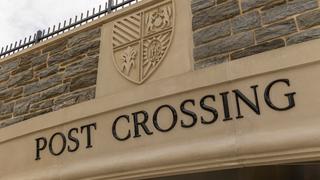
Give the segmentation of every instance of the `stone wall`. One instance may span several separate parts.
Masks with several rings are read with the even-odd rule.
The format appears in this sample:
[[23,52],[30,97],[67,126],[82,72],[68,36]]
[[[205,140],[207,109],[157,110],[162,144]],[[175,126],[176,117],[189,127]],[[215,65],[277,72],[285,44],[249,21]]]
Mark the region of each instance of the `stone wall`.
[[95,98],[95,88],[97,76],[100,40],[100,27],[59,40],[59,41],[50,45],[27,53],[16,58],[5,61],[0,64],[0,128],[47,113],[58,110],[62,108]]
[[318,0],[192,0],[192,6],[193,18],[192,22],[193,28],[195,69],[203,68],[208,66],[225,62],[256,54],[275,49],[315,39],[320,37],[320,10]]

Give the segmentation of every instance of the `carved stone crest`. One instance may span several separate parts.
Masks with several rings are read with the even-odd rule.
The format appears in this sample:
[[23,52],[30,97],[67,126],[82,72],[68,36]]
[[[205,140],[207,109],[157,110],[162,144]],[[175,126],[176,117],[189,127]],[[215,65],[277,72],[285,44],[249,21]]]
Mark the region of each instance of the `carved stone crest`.
[[144,82],[159,66],[165,57],[169,48],[173,34],[174,16],[174,11],[172,1],[167,1],[167,2],[127,16],[114,22],[112,43],[113,45],[113,61],[118,71],[127,79],[135,83],[140,84]]

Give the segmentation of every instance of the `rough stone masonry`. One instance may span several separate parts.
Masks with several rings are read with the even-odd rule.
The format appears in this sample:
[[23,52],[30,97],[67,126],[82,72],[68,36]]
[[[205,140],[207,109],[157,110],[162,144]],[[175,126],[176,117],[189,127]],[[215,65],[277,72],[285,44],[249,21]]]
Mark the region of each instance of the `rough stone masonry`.
[[200,69],[209,66],[229,61],[275,49],[319,38],[320,36],[320,12],[318,0],[192,0],[191,7],[193,15],[192,25],[193,29],[195,69]]
[[95,98],[95,90],[99,55],[100,37],[100,27],[94,29],[88,30],[69,37],[62,38],[52,44],[39,49],[33,50],[19,57],[5,61],[0,64],[0,128],[22,121],[69,106]]

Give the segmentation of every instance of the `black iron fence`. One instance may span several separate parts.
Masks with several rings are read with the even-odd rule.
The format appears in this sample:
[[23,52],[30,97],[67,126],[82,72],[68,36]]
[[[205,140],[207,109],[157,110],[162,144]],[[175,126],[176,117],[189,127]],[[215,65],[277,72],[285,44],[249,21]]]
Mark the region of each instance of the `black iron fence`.
[[35,34],[10,44],[6,46],[1,48],[0,55],[0,59],[8,56],[15,53],[32,46],[37,43],[44,41],[53,37],[59,34],[66,32],[70,30],[99,18],[135,3],[142,0],[108,0],[105,5],[101,5],[97,8],[93,8],[91,11],[89,10],[85,13],[81,13],[81,15],[70,19],[56,25],[47,29],[37,31]]

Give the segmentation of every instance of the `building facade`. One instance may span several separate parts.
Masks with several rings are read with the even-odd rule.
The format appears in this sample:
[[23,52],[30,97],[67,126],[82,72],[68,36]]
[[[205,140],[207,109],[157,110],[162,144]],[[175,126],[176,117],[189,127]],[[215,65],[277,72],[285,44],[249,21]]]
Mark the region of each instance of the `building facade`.
[[304,180],[320,178],[317,162],[320,158],[320,99],[317,95],[320,90],[318,81],[320,74],[320,1],[314,0],[143,0],[137,3],[47,40],[36,44],[31,47],[3,58],[0,64],[0,179],[42,180],[47,179],[226,179],[234,180],[243,179],[289,179]]

